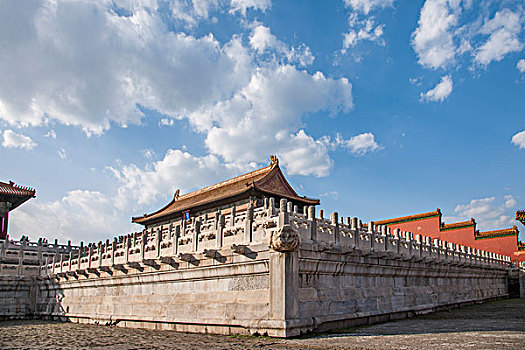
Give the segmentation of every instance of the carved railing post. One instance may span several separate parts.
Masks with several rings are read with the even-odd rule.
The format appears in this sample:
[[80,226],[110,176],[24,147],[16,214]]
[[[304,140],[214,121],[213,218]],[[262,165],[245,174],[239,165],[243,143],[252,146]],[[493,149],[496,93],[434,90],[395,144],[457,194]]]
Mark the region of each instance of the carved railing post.
[[125,236],[124,238],[124,242],[125,258],[124,258],[126,265],[129,261],[129,254],[130,248],[132,241],[130,236]]
[[89,244],[88,253],[88,268],[91,268],[92,264],[93,245],[91,244]]
[[111,266],[114,266],[115,264],[115,258],[117,247],[117,238],[115,237],[112,244],[111,264]]
[[102,266],[103,246],[102,242],[99,242],[98,245],[98,256],[99,258],[98,267],[100,267]]
[[172,244],[173,254],[171,255],[176,256],[178,253],[178,247],[180,234],[181,230],[181,226],[180,225],[176,225],[178,226],[175,226],[175,231],[172,237]]
[[289,224],[289,214],[287,210],[287,200],[283,198],[283,199],[280,200],[279,215],[279,227],[283,227],[285,224]]
[[159,229],[158,227],[156,231],[155,242],[156,256],[159,257],[160,257],[161,253],[161,249],[162,233],[162,225]]
[[308,209],[308,226],[310,233],[310,238],[313,242],[317,240],[317,231],[315,213],[315,206],[309,206]]
[[140,250],[141,252],[140,261],[143,261],[145,257],[145,252],[147,244],[148,237],[148,233],[147,230],[144,230],[142,234],[141,248]]
[[339,229],[338,214],[337,212],[333,212],[331,215],[331,223],[333,227],[334,231],[334,240],[333,238],[334,244],[338,244],[339,242]]
[[244,238],[244,242],[248,243],[252,242],[253,238],[252,236],[253,224],[253,215],[254,211],[253,202],[250,202],[248,207],[247,210],[245,223],[245,227],[244,234],[245,232]]
[[[193,247],[193,252],[195,252],[197,251],[199,246],[198,243],[199,236],[200,232],[201,224],[200,218],[196,220],[194,224],[194,231],[192,243]],[[232,222],[233,220],[233,215],[234,211],[232,207]]]
[[216,237],[216,246],[217,248],[221,248],[223,246],[224,236],[225,218],[223,214],[219,213],[218,214],[217,230]]

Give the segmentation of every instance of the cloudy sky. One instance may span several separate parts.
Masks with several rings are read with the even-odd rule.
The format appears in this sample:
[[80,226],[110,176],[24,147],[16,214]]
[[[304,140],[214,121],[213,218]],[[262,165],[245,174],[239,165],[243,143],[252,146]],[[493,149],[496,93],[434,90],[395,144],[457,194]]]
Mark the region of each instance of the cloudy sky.
[[323,1],[285,0],[3,0],[0,4],[0,179],[37,188],[37,197],[12,212],[10,234],[14,238],[24,235],[92,242],[140,228],[129,223],[131,217],[156,210],[168,202],[177,188],[184,193],[265,165],[270,154],[277,154],[289,179],[300,194],[320,198],[324,210],[371,220],[441,209],[447,222],[475,217],[482,230],[512,226],[515,209],[525,208],[525,4],[521,1],[425,0],[355,0]]

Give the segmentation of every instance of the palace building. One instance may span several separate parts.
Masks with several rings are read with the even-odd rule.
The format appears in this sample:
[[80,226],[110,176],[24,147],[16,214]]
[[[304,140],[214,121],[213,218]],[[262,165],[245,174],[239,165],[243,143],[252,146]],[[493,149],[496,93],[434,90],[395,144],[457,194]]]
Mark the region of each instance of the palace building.
[[245,211],[251,204],[256,207],[262,205],[264,198],[274,197],[276,201],[285,198],[302,212],[305,207],[321,203],[318,199],[313,199],[298,195],[287,181],[279,166],[277,157],[271,156],[269,166],[251,172],[183,195],[177,189],[171,202],[156,212],[138,217],[133,217],[131,222],[144,225],[146,229],[150,229],[184,219],[186,220],[206,214],[211,215],[225,214],[234,211]]
[[7,239],[8,229],[9,212],[13,210],[28,200],[35,197],[36,192],[34,189],[17,185],[11,181],[8,183],[0,182],[0,239]]

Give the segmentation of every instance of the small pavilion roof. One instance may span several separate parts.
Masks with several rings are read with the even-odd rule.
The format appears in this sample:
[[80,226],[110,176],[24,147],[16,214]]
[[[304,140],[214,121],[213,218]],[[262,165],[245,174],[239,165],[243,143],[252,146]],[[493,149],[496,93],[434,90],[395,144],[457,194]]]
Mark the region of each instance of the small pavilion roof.
[[424,219],[432,217],[441,216],[441,212],[439,208],[438,208],[434,211],[423,213],[412,215],[395,218],[377,221],[373,221],[375,225],[387,225],[418,220]]
[[516,213],[516,220],[520,221],[521,223],[525,225],[525,210],[518,210]]
[[0,202],[7,202],[11,203],[10,211],[14,209],[26,201],[36,196],[36,190],[31,188],[17,185],[11,181],[9,183],[1,182],[0,180]]
[[216,184],[182,195],[177,190],[172,201],[164,207],[156,212],[139,217],[133,217],[132,222],[146,225],[146,224],[160,220],[165,217],[176,215],[184,211],[237,197],[251,193],[260,193],[268,196],[283,197],[295,202],[307,205],[315,205],[319,204],[319,200],[299,196],[293,189],[285,178],[278,164],[277,157],[271,156],[271,165]]

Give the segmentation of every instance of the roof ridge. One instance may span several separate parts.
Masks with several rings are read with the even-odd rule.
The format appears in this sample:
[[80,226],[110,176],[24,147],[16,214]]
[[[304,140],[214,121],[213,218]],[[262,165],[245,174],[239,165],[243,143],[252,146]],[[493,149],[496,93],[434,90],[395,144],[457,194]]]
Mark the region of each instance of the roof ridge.
[[512,225],[514,226],[510,228],[498,229],[499,230],[482,231],[478,231],[477,230],[476,235],[483,236],[488,235],[507,234],[511,234],[509,233],[515,234],[519,233],[519,232],[516,225]]
[[439,215],[441,215],[441,211],[438,207],[435,211],[428,212],[400,217],[382,220],[377,221],[373,222],[377,225],[385,225],[390,224],[407,221],[422,219]]
[[271,163],[271,165],[258,169],[252,171],[224,181],[196,190],[187,193],[182,195],[178,196],[176,200],[184,199],[210,190],[221,187],[221,186],[235,182],[240,181],[245,178],[247,178],[257,174],[262,173],[266,170],[270,170],[275,165]]

